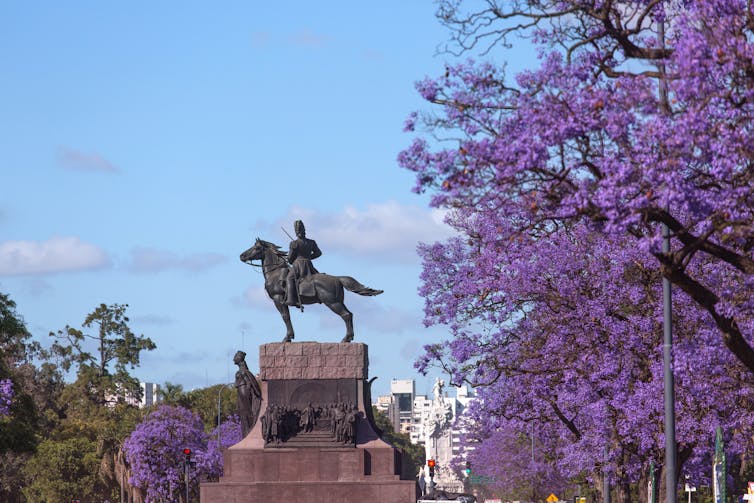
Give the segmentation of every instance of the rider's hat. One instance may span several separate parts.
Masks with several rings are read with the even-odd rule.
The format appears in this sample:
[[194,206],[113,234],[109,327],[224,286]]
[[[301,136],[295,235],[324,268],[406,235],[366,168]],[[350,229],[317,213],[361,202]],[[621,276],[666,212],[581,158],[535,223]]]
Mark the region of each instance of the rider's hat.
[[296,220],[294,223],[294,230],[297,235],[301,235],[305,234],[305,228],[304,223],[300,220]]

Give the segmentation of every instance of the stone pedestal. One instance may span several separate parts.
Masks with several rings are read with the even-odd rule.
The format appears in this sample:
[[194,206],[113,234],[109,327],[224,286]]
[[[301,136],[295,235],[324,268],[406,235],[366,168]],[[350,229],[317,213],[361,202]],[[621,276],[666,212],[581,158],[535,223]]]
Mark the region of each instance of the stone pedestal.
[[[417,487],[412,473],[403,473],[402,453],[379,438],[371,413],[371,400],[368,380],[368,360],[367,345],[360,343],[303,343],[271,343],[260,346],[260,371],[262,394],[261,418],[244,440],[224,451],[224,475],[218,483],[202,483],[200,490],[200,503],[257,503],[279,501],[300,501],[308,503],[348,503],[352,502],[407,503],[417,501]],[[356,419],[350,436],[338,428],[344,417],[339,410],[349,409]],[[317,410],[316,423],[307,428],[302,425],[303,410]],[[274,418],[277,434],[271,435],[270,418]]]

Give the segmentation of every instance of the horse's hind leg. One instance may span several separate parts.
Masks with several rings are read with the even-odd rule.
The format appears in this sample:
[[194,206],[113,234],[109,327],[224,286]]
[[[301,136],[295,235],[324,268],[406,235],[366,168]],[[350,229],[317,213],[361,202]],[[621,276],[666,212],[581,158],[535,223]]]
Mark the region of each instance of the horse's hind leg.
[[346,334],[341,342],[350,342],[354,339],[353,322],[353,314],[348,310],[343,302],[337,302],[330,304],[326,304],[331,310],[340,316],[344,320],[346,327]]
[[294,332],[290,318],[290,314],[288,306],[284,303],[275,301],[274,303],[282,318],[286,326],[286,336],[282,342],[291,342],[294,338]]

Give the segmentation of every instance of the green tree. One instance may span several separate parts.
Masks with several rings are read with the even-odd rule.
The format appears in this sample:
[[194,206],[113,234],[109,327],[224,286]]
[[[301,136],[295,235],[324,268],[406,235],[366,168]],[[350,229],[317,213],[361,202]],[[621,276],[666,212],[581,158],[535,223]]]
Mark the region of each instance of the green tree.
[[139,365],[141,350],[154,350],[156,346],[148,337],[134,335],[128,325],[129,318],[125,314],[128,304],[101,304],[83,321],[83,327],[88,328],[96,327],[98,331],[93,335],[68,326],[63,330],[49,334],[56,339],[52,346],[52,352],[60,358],[62,367],[67,370],[75,363],[78,367],[77,377],[90,391],[90,397],[98,404],[104,404],[107,400],[108,395],[123,396],[127,394],[136,397],[141,397],[139,381],[130,374],[128,368],[132,369]]
[[178,405],[185,406],[186,394],[182,385],[169,382],[165,382],[159,389],[158,394],[160,401],[168,405]]
[[35,437],[35,428],[38,422],[37,411],[32,396],[27,392],[28,384],[24,378],[26,374],[22,370],[30,370],[32,357],[39,349],[38,345],[29,341],[31,337],[25,326],[23,319],[16,313],[16,305],[6,294],[0,294],[0,379],[10,378],[13,384],[14,396],[10,409],[10,415],[0,420],[0,453],[11,451],[16,453],[33,451],[36,444]]
[[31,335],[26,328],[23,318],[16,312],[16,304],[8,295],[0,293],[0,379],[9,379],[13,382],[14,396],[10,406],[9,415],[0,418],[0,501],[13,503],[22,501],[21,489],[24,481],[22,470],[36,448],[39,436],[45,434],[40,429],[44,423],[40,419],[39,411],[54,392],[54,386],[45,387],[46,382],[54,379],[53,366],[44,367],[40,373],[33,363],[33,359],[41,352],[39,344],[31,340]]
[[2,359],[2,364],[8,367],[18,365],[22,363],[29,362],[40,351],[40,347],[38,343],[31,340],[31,335],[26,328],[23,318],[16,311],[16,303],[7,295],[0,292],[0,359]]
[[186,393],[183,405],[193,411],[199,414],[205,426],[207,432],[217,427],[218,405],[218,398],[220,402],[220,410],[221,420],[232,414],[238,414],[237,396],[235,387],[230,387],[226,385],[216,385],[198,389]]
[[[152,350],[156,347],[150,338],[134,334],[128,325],[129,319],[126,315],[127,305],[116,304],[108,305],[102,304],[87,316],[82,325],[84,329],[95,329],[93,334],[67,326],[62,330],[50,334],[55,339],[50,352],[58,357],[62,368],[68,371],[73,365],[77,371],[75,381],[64,388],[60,400],[63,418],[52,435],[61,446],[70,448],[69,441],[80,436],[78,431],[84,431],[94,447],[94,455],[98,463],[82,465],[81,470],[92,468],[93,472],[86,472],[87,476],[96,481],[96,496],[101,499],[116,499],[121,489],[122,477],[118,476],[118,455],[123,441],[143,414],[136,408],[125,403],[124,398],[142,396],[138,380],[129,371],[139,365],[141,352],[145,350]],[[54,485],[56,475],[52,473],[49,483]]]
[[[94,494],[98,500],[116,500],[125,481],[119,472],[118,457],[123,442],[143,416],[143,410],[125,403],[98,404],[91,400],[88,389],[82,385],[81,379],[73,383],[67,385],[62,393],[60,401],[65,404],[65,413],[63,418],[49,434],[47,438],[63,445],[71,439],[85,438],[93,445],[97,463],[85,465],[93,470],[87,474],[88,479],[96,482]],[[54,486],[57,481],[58,475],[54,473],[33,474],[27,471],[28,483],[34,482],[37,478],[50,479],[37,484]]]
[[97,468],[100,462],[95,442],[85,436],[80,436],[63,440],[47,439],[41,442],[35,456],[31,458],[24,470],[29,481],[23,492],[29,503],[61,502],[76,499],[88,500],[99,493],[100,482],[97,477]]
[[376,425],[382,432],[382,439],[399,449],[406,455],[407,459],[411,466],[411,471],[417,474],[419,467],[424,465],[426,457],[425,450],[423,446],[412,444],[409,435],[399,432],[395,432],[392,424],[387,416],[372,405],[372,412]]

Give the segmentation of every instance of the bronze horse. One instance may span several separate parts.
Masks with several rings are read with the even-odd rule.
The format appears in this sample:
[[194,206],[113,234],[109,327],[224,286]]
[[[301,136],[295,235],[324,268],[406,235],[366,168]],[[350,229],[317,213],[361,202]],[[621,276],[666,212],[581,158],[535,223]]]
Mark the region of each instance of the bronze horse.
[[[253,246],[240,255],[240,260],[245,263],[253,265],[252,260],[261,260],[261,265],[265,281],[265,289],[279,312],[286,326],[287,332],[283,342],[291,342],[294,338],[294,333],[290,318],[289,306],[285,302],[285,277],[290,273],[290,267],[286,259],[287,254],[274,244],[257,238]],[[346,334],[342,342],[349,342],[353,340],[353,315],[346,307],[344,303],[344,288],[352,292],[365,296],[373,296],[383,293],[383,290],[377,290],[366,287],[350,276],[336,276],[321,273],[313,275],[305,280],[313,282],[314,295],[300,294],[300,302],[305,305],[319,303],[324,304],[344,320],[346,327]]]

